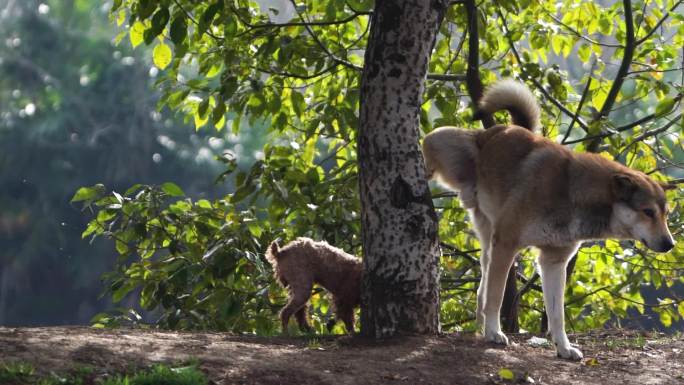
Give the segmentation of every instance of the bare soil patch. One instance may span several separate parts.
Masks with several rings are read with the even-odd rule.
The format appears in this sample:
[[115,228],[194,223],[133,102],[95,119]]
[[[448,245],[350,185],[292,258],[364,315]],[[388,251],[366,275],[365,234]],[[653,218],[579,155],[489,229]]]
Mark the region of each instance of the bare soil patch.
[[[30,363],[41,373],[66,372],[80,366],[94,367],[97,375],[125,372],[157,363],[175,364],[195,360],[214,384],[372,384],[489,384],[506,383],[623,385],[628,384],[684,384],[684,337],[666,337],[658,334],[621,331],[604,331],[572,336],[581,346],[586,358],[581,362],[573,362],[557,358],[551,346],[531,346],[526,342],[531,335],[513,335],[514,346],[502,347],[486,343],[472,334],[451,334],[434,337],[412,336],[382,341],[371,341],[349,336],[262,337],[203,332],[174,332],[134,329],[95,329],[84,327],[49,327],[45,328],[0,328],[0,362],[20,361]],[[516,377],[512,380],[502,379],[499,374],[502,369],[509,369]]]

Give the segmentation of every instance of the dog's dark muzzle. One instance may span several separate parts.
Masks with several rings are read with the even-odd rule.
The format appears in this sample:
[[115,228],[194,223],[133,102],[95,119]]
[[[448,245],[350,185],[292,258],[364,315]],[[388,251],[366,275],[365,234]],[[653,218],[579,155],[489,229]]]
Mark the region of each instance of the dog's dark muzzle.
[[644,245],[645,245],[652,250],[658,252],[667,252],[671,250],[674,246],[675,245],[671,237],[663,237],[660,241],[653,245],[647,242],[643,239],[641,240]]

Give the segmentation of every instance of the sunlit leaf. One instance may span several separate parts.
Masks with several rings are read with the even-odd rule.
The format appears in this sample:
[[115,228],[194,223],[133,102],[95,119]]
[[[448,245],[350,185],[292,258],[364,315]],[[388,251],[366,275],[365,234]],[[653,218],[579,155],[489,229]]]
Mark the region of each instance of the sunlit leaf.
[[167,67],[171,63],[172,57],[172,52],[169,46],[163,43],[160,43],[154,48],[153,53],[153,59],[154,63],[159,69],[163,69]]

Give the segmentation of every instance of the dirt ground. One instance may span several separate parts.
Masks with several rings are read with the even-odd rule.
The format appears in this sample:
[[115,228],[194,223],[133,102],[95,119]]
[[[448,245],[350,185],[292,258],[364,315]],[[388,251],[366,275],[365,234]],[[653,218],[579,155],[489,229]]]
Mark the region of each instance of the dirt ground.
[[572,336],[571,340],[580,344],[585,355],[583,362],[572,362],[557,358],[551,346],[532,346],[529,342],[530,335],[513,336],[516,345],[504,348],[489,344],[470,334],[452,334],[435,337],[412,336],[382,341],[369,341],[349,336],[281,337],[240,336],[221,333],[189,333],[123,329],[105,330],[82,327],[49,327],[45,328],[0,328],[0,362],[18,361],[31,363],[39,373],[64,372],[79,366],[93,367],[100,375],[123,372],[161,362],[173,365],[195,360],[214,384],[448,384],[492,384],[505,383],[622,385],[627,384],[684,384],[684,336],[673,337],[622,331],[604,331]]

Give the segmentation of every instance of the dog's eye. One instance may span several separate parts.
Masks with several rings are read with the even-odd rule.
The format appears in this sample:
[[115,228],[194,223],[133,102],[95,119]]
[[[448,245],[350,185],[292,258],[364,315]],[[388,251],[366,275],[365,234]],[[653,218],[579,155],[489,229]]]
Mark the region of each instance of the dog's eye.
[[650,209],[645,209],[644,208],[643,213],[650,218],[654,218],[655,214],[654,210]]

